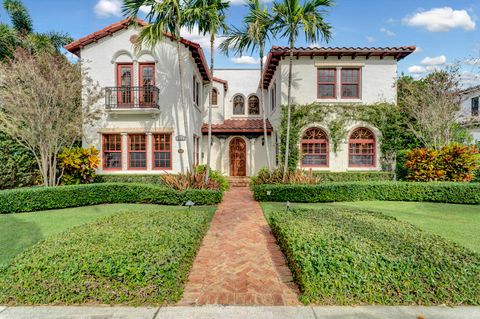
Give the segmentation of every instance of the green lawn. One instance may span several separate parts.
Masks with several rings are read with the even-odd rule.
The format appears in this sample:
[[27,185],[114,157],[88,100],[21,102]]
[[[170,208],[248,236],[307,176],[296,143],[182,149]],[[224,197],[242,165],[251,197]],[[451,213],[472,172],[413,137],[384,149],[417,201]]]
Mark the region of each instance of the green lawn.
[[[140,204],[112,204],[110,205],[102,205],[36,212],[30,213],[8,214],[0,214],[0,268],[6,265],[17,255],[26,249],[54,234],[60,233],[69,228],[90,222],[98,218],[132,210],[150,211],[163,206]],[[185,209],[181,207],[170,206],[166,206],[170,210]]]
[[[293,203],[291,207],[304,208],[313,208],[336,207],[358,208],[381,212],[385,214],[410,223],[422,229],[441,236],[455,242],[480,254],[480,236],[478,236],[480,229],[480,205],[463,205],[457,204],[404,202],[367,201],[365,202],[347,202],[325,203]],[[261,204],[266,214],[274,210],[285,209],[284,203],[269,203],[265,202]]]

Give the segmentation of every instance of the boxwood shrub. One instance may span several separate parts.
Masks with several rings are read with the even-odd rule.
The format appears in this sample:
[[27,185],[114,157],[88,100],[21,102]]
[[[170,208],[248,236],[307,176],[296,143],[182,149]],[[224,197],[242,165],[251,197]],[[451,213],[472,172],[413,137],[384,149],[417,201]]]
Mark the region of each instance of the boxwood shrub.
[[311,203],[318,202],[356,201],[373,200],[398,201],[435,202],[466,204],[480,204],[480,183],[461,183],[439,182],[424,183],[406,182],[347,182],[345,183],[327,183],[315,185],[281,185],[277,184],[273,185],[255,185],[251,187],[254,193],[254,198],[259,201],[275,201],[282,202],[286,201]]
[[91,223],[72,228],[68,231],[50,237],[16,257],[8,267],[0,270],[0,304],[25,305],[52,304],[93,304],[162,305],[180,300],[191,265],[204,235],[208,228],[214,210],[210,208],[194,208],[190,210],[170,210],[164,206],[147,211],[130,211],[103,218]]
[[103,183],[99,184],[73,185],[69,186],[28,188],[0,191],[0,213],[8,213],[27,212],[72,207],[93,205],[111,203],[143,203],[169,205],[183,205],[186,201],[191,200],[197,205],[212,205],[220,202],[222,198],[222,191],[200,190],[194,189],[183,191],[178,191],[157,185],[128,183]]
[[342,182],[365,181],[392,181],[394,177],[394,172],[376,171],[367,172],[369,171],[364,171],[362,172],[313,172],[313,176],[319,177],[321,182]]
[[377,213],[339,208],[317,210],[294,210],[270,213],[269,221],[277,240],[285,254],[295,279],[302,292],[301,300],[306,303],[315,303],[329,305],[356,305],[360,304],[409,305],[415,304],[420,305],[440,304],[457,305],[480,305],[480,255],[437,236],[423,231],[408,223]]
[[157,184],[162,185],[163,183],[161,175],[157,174],[156,175],[150,174],[106,174],[102,175],[96,175],[93,183],[138,183]]

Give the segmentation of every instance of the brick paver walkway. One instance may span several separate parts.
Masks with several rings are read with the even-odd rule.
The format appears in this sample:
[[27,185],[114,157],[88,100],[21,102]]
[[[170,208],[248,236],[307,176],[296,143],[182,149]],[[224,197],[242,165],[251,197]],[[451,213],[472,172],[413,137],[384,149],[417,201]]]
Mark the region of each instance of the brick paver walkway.
[[298,289],[292,280],[292,275],[286,264],[286,260],[277,244],[265,219],[259,203],[254,201],[250,190],[246,187],[232,188],[224,194],[224,201],[220,204],[212,222],[211,227],[203,241],[202,245],[193,265],[185,290],[183,299],[179,305],[203,305],[207,304],[238,305],[298,305]]

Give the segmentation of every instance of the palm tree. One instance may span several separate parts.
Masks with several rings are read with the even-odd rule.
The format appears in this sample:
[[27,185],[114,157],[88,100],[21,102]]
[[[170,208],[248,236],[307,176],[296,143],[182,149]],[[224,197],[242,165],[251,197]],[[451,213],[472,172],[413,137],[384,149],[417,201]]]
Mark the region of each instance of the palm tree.
[[212,126],[212,101],[211,96],[213,88],[214,62],[215,49],[214,45],[215,41],[215,35],[221,31],[226,33],[227,29],[226,18],[225,12],[229,6],[229,2],[221,0],[191,0],[185,13],[188,29],[192,30],[194,26],[198,26],[198,30],[204,34],[202,35],[210,34],[210,72],[213,80],[210,83],[209,92],[208,127],[208,137],[207,160],[205,179],[208,183],[210,170],[211,154]]
[[183,70],[181,50],[181,37],[180,35],[181,27],[185,25],[184,16],[185,9],[183,0],[165,0],[161,1],[153,0],[124,0],[123,9],[124,15],[130,17],[135,21],[139,14],[141,8],[147,7],[151,10],[146,14],[146,19],[149,24],[140,31],[138,40],[136,44],[139,48],[143,43],[153,48],[164,39],[167,34],[176,42],[177,50],[180,91],[180,96],[183,112],[183,119],[186,135],[186,142],[187,159],[189,170],[193,172],[193,160],[191,152],[191,138],[187,135],[190,133],[188,119],[189,111],[184,98]]
[[274,30],[279,33],[283,37],[288,38],[289,46],[289,65],[287,103],[287,121],[286,144],[283,178],[284,182],[287,176],[288,168],[289,151],[290,143],[291,107],[292,68],[294,47],[300,31],[302,28],[304,33],[306,41],[312,43],[322,39],[328,42],[331,37],[331,25],[324,20],[324,15],[325,11],[320,9],[323,7],[330,7],[334,4],[332,0],[306,0],[302,3],[298,0],[284,0],[280,3],[274,2],[273,8],[274,16]]
[[[260,78],[262,82],[264,71],[263,64],[264,52],[266,43],[272,33],[272,19],[266,6],[262,6],[259,0],[248,0],[246,4],[250,12],[244,17],[243,21],[244,25],[241,29],[234,27],[220,46],[221,51],[228,55],[230,49],[234,50],[236,54],[241,55],[246,51],[252,51],[258,50],[260,62]],[[262,107],[264,136],[267,156],[267,165],[270,173],[272,169],[268,139],[266,120],[266,109],[264,99],[264,91],[262,83],[260,83],[260,102]]]

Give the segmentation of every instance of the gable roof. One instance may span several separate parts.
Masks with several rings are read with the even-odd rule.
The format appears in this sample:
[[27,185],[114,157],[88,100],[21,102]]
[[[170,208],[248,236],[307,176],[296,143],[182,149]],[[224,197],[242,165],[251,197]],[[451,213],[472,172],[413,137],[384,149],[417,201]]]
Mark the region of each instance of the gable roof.
[[[114,33],[128,28],[135,23],[141,27],[146,27],[148,23],[140,19],[135,20],[134,22],[132,18],[127,18],[112,24],[100,30],[72,42],[64,47],[66,50],[80,57],[80,52],[82,48],[101,39],[114,34]],[[180,42],[188,48],[192,55],[204,80],[206,81],[210,81],[211,77],[207,62],[202,49],[200,45],[194,42],[181,38]],[[173,36],[168,33],[164,35],[172,40],[174,40]]]
[[475,85],[477,86],[473,86],[465,89],[460,92],[461,94],[465,95],[476,92],[477,91],[479,91],[480,93],[480,85]]
[[[374,56],[380,57],[381,60],[386,56],[391,56],[398,61],[404,58],[415,51],[416,47],[414,46],[402,46],[400,47],[318,47],[304,47],[294,48],[293,55],[297,57],[302,56],[309,56],[311,59],[314,56],[322,56],[326,59],[330,56],[336,56],[339,60],[344,56],[348,56],[354,59],[357,57],[364,57],[367,59]],[[262,80],[263,88],[267,89],[278,65],[282,58],[290,54],[289,48],[284,46],[273,46],[268,54],[264,70],[264,76]]]

